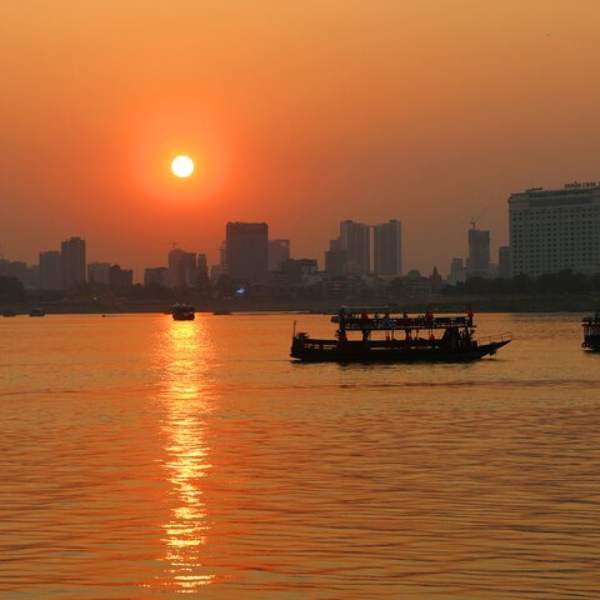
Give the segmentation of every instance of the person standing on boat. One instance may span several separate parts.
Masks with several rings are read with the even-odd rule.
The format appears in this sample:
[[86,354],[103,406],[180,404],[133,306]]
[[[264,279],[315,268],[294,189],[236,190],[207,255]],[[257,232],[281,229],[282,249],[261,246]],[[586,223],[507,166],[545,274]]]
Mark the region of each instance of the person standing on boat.
[[429,309],[425,314],[425,323],[427,326],[431,326],[433,324],[433,320],[434,318],[433,314]]

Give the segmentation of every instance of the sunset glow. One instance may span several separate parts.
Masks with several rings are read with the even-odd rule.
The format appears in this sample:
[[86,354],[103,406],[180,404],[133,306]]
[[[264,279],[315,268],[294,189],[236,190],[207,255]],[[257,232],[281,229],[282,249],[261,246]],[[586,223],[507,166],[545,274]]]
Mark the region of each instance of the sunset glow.
[[171,165],[171,169],[174,175],[180,178],[185,178],[189,177],[193,174],[195,167],[193,160],[189,156],[185,155],[179,155],[173,159]]
[[[124,3],[110,0],[100,3],[57,3],[50,25],[46,11],[28,9],[29,3],[3,2],[2,72],[6,74],[0,111],[3,128],[0,174],[5,201],[0,208],[3,254],[31,263],[41,250],[74,231],[90,240],[90,261],[112,258],[115,245],[123,250],[117,259],[139,272],[163,259],[165,245],[147,232],[164,231],[168,239],[205,252],[210,263],[218,260],[224,225],[229,220],[267,221],[275,238],[294,238],[294,253],[323,261],[328,243],[345,217],[372,224],[399,217],[405,225],[405,268],[430,273],[434,265],[447,272],[450,258],[466,253],[465,230],[472,218],[491,233],[492,252],[507,242],[506,201],[510,193],[533,186],[560,186],[567,181],[597,179],[597,141],[600,130],[597,84],[588,88],[583,82],[600,67],[597,38],[600,4],[590,1],[437,2],[430,0],[368,4],[335,0],[323,3],[272,3],[261,0],[235,5],[181,0],[175,12],[165,3]],[[179,153],[196,163],[188,177],[176,176],[170,165]],[[130,227],[115,227],[104,215],[117,212]],[[430,240],[431,215],[445,226],[436,228],[434,244]],[[173,199],[186,208],[189,219],[172,210]]]

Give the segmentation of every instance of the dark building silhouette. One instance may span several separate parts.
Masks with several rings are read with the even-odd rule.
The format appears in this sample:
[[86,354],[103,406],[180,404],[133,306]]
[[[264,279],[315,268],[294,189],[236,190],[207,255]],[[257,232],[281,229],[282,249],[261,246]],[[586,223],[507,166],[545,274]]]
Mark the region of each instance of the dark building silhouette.
[[58,290],[62,289],[63,283],[62,279],[61,258],[60,252],[55,250],[48,251],[39,252],[39,285],[41,290]]
[[365,224],[357,223],[351,220],[346,220],[340,223],[340,249],[347,253],[347,257],[346,272],[353,274],[368,274],[370,270],[370,227]]
[[116,293],[125,293],[130,290],[133,285],[133,271],[131,270],[122,269],[117,264],[110,266],[109,273],[109,285],[111,290]]
[[268,268],[269,272],[280,271],[282,263],[290,258],[290,240],[284,239],[275,239],[273,240],[269,240],[268,247]]
[[374,271],[376,275],[384,277],[398,277],[402,275],[402,244],[401,225],[400,221],[394,219],[386,223],[374,226]]
[[178,288],[195,287],[197,282],[197,262],[195,253],[185,251],[179,248],[175,248],[168,253],[168,286],[174,289]]
[[490,234],[489,230],[477,230],[474,225],[468,232],[469,256],[467,262],[467,277],[488,277],[490,272]]
[[0,259],[0,276],[13,277],[19,280],[24,285],[26,284],[28,277],[27,263],[20,261],[11,261],[4,259]]
[[168,268],[164,267],[155,267],[153,268],[146,268],[144,271],[144,287],[155,286],[168,287]]
[[306,259],[289,259],[283,262],[281,267],[281,271],[291,283],[299,283],[307,276],[316,274],[318,271],[317,259]]
[[234,282],[257,283],[266,283],[268,276],[268,224],[262,223],[228,222],[226,228],[226,257],[227,273]]
[[503,279],[507,279],[511,278],[512,274],[512,259],[511,250],[509,246],[501,246],[498,250],[498,277]]
[[89,263],[87,267],[87,280],[89,284],[109,286],[110,284],[110,272],[111,264],[107,262],[96,262],[92,263]]
[[451,285],[455,285],[459,282],[464,282],[466,278],[466,273],[463,258],[453,258],[451,262],[450,268],[450,272],[448,278],[448,283]]
[[64,289],[72,289],[78,287],[86,282],[86,241],[78,237],[73,237],[61,243],[61,267],[63,286]]
[[201,253],[197,255],[196,264],[196,271],[195,286],[201,289],[205,289],[209,287],[210,283],[208,263],[206,255]]
[[39,273],[39,265],[28,265],[27,268],[26,275],[24,283],[25,288],[31,290],[35,289],[39,289],[39,284],[40,280]]
[[329,251],[328,249],[325,253],[325,270],[329,275],[336,276],[342,276],[346,271],[346,267],[348,259],[347,251],[341,249],[341,243],[339,238],[330,241]]
[[434,294],[441,290],[443,284],[443,280],[436,266],[434,266],[433,270],[430,276],[429,275],[429,279],[431,286],[431,290]]

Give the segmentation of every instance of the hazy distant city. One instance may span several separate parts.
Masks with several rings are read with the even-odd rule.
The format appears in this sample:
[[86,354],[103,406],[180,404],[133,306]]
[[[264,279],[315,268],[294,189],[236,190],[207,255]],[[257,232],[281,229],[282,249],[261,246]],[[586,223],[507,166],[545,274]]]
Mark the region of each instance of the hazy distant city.
[[495,295],[541,292],[587,292],[600,290],[600,183],[569,183],[560,189],[533,188],[509,195],[508,204],[509,246],[500,246],[496,258],[490,255],[490,230],[478,228],[476,221],[465,231],[466,257],[448,257],[447,263],[427,273],[403,269],[403,246],[401,218],[373,224],[344,220],[324,251],[322,271],[316,257],[293,257],[293,241],[288,239],[270,239],[268,223],[227,222],[217,264],[209,265],[205,254],[174,246],[165,258],[165,264],[145,267],[142,284],[135,282],[133,270],[108,262],[87,262],[86,240],[81,237],[72,237],[60,243],[60,248],[40,251],[38,265],[29,265],[19,260],[0,259],[0,302],[7,304],[28,300],[59,307],[67,302],[86,303],[92,302],[110,306],[122,300],[143,303],[162,303],[185,296],[200,302],[229,301],[243,307],[245,303],[293,304],[371,300],[392,303],[433,301],[454,296]]

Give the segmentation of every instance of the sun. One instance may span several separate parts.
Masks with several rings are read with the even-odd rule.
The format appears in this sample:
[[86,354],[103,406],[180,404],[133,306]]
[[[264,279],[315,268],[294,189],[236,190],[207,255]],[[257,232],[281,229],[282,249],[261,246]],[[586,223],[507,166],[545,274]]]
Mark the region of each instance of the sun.
[[178,155],[172,160],[171,165],[171,169],[174,175],[180,178],[186,178],[192,175],[194,171],[195,167],[193,160],[189,156],[185,155]]

